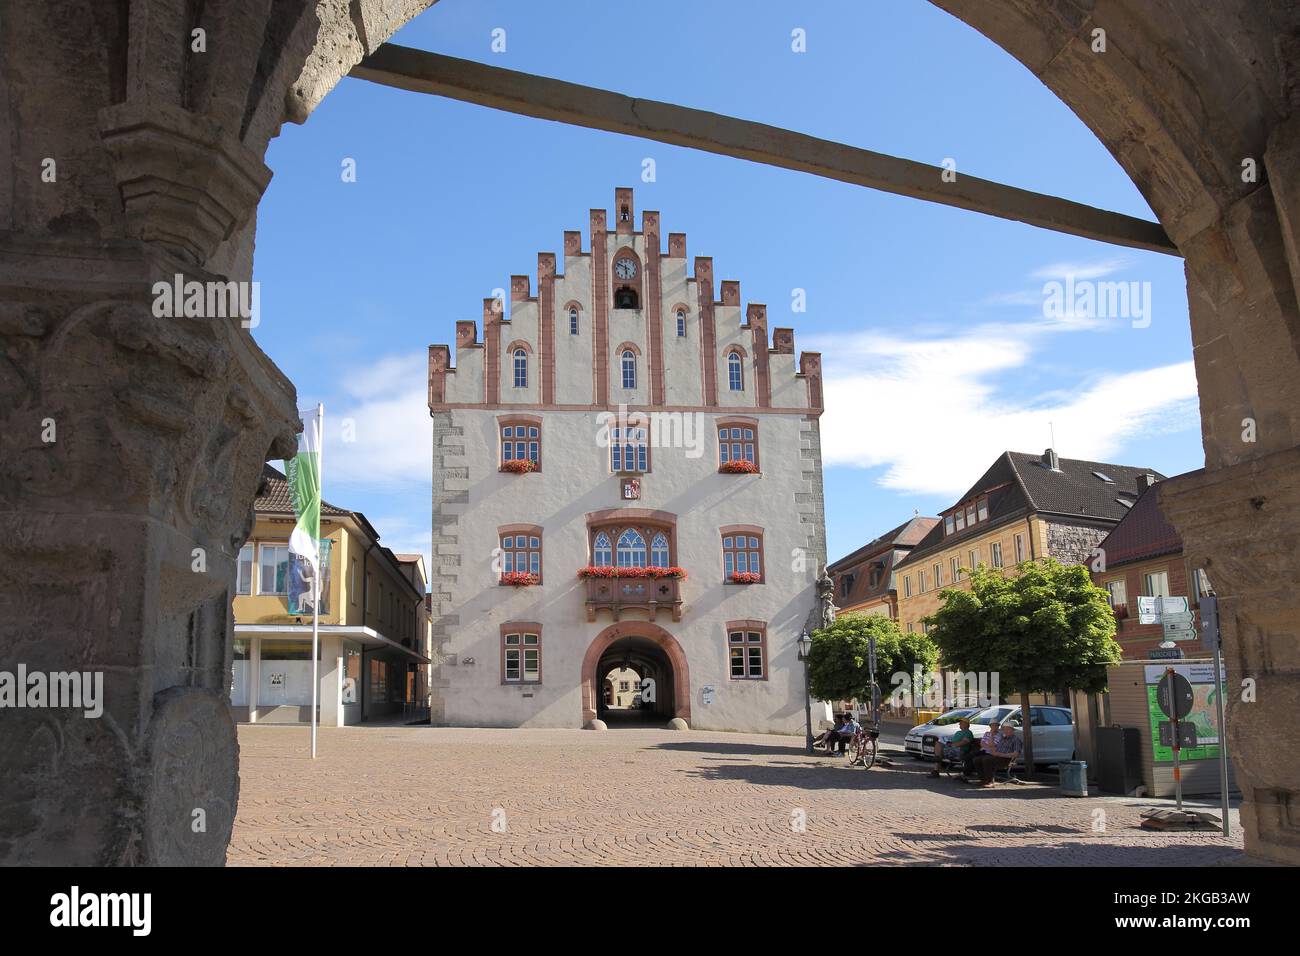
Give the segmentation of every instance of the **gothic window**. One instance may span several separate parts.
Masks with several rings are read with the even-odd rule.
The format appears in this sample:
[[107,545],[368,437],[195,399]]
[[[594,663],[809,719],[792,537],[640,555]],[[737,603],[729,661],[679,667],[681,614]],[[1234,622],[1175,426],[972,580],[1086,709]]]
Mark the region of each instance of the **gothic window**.
[[633,529],[627,529],[618,538],[616,557],[617,567],[645,567],[647,558],[645,540],[639,532]]
[[652,540],[650,556],[650,566],[655,567],[670,567],[669,542],[667,536],[661,532],[657,532]]
[[602,567],[613,566],[613,554],[610,536],[602,530],[595,536],[593,547],[593,565]]

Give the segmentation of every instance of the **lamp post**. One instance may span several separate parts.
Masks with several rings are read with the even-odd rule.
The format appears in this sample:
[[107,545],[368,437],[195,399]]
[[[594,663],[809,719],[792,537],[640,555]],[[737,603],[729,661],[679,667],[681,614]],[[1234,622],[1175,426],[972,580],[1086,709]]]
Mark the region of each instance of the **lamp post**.
[[809,657],[812,644],[812,640],[806,628],[802,631],[797,643],[799,659],[803,662],[804,668],[806,730],[806,750],[808,754],[813,754],[813,739],[811,719],[811,701],[809,685]]

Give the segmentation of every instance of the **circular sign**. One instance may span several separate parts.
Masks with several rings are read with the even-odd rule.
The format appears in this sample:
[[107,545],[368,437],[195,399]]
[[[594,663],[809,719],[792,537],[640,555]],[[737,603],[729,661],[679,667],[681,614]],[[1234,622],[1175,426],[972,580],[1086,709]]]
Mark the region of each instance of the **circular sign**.
[[[1157,692],[1157,702],[1160,709],[1166,716],[1175,719],[1185,718],[1191,711],[1194,700],[1194,695],[1190,682],[1182,675],[1175,672],[1172,676],[1173,696],[1173,701],[1170,700],[1170,690],[1171,680],[1168,674],[1160,679]],[[1177,709],[1176,714],[1174,710],[1175,704]]]

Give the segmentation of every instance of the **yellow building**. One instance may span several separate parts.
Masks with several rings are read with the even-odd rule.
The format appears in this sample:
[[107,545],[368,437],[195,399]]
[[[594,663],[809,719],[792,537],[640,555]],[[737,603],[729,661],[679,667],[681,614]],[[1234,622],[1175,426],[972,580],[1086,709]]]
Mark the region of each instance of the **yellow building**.
[[1068,565],[1091,561],[1099,544],[1134,504],[1148,476],[1162,477],[1150,469],[1061,458],[1050,448],[1041,456],[1005,451],[964,496],[940,514],[940,520],[896,567],[899,627],[908,632],[927,630],[924,619],[942,607],[941,589],[968,587],[967,572],[981,564],[997,568],[1013,568],[1023,561],[1052,557]]
[[[426,718],[429,712],[429,619],[423,558],[418,555],[396,555],[379,544],[379,535],[363,514],[321,502],[322,593],[319,620],[319,717],[321,726],[341,726],[369,719],[395,717]],[[310,567],[290,557],[287,543],[295,521],[285,475],[268,465],[254,508],[256,524],[239,554],[234,610],[235,642],[231,697],[236,719],[251,722],[307,722],[310,718],[312,617]]]

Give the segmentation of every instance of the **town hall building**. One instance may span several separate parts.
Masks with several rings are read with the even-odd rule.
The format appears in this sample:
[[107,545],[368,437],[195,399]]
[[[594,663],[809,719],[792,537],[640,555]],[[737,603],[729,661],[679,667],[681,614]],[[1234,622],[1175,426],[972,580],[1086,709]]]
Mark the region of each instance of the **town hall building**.
[[[800,634],[820,623],[816,582],[826,563],[819,420],[823,405],[820,355],[796,352],[792,328],[769,329],[765,305],[743,305],[738,281],[715,282],[711,258],[687,259],[685,234],[670,233],[664,249],[658,212],[645,212],[637,229],[632,189],[616,189],[612,227],[604,209],[591,210],[587,248],[579,231],[564,232],[563,255],[538,254],[535,290],[528,275],[511,276],[509,302],[485,299],[481,324],[457,321],[455,351],[440,344],[429,349],[429,403],[433,433],[433,723],[452,725],[602,728],[606,720],[633,719],[700,729],[802,733],[805,719]],[[606,683],[642,690],[630,699]]]

